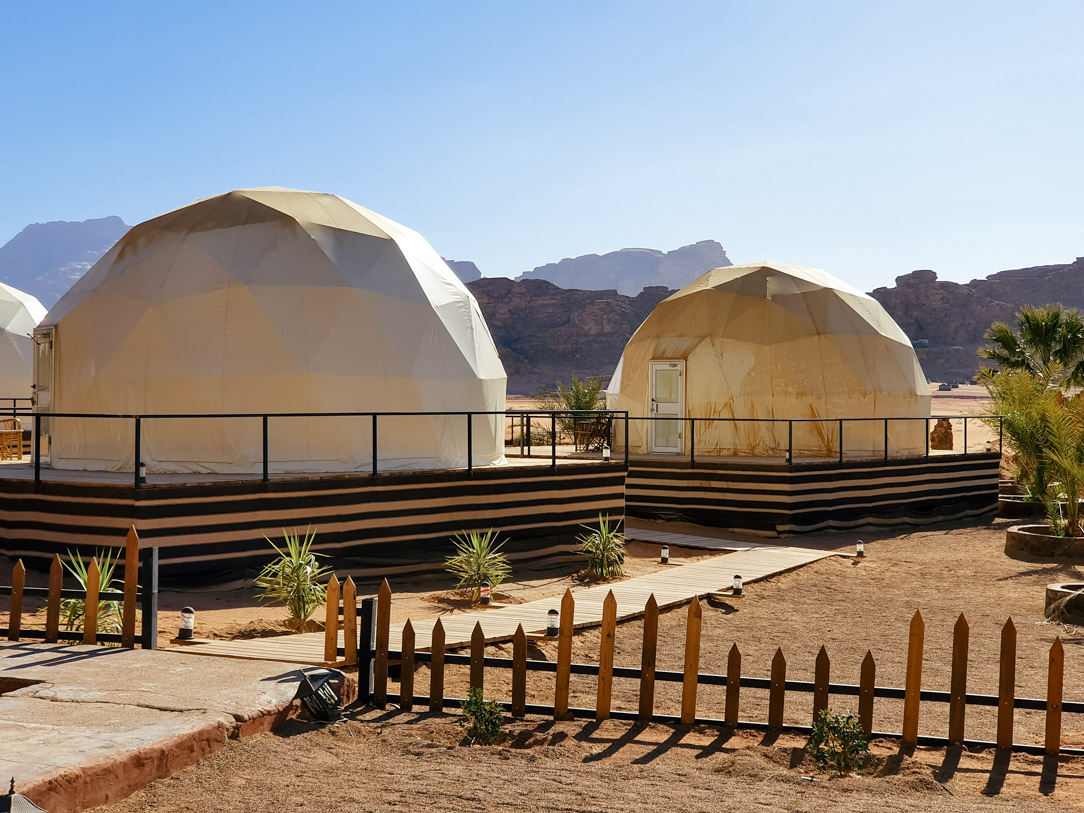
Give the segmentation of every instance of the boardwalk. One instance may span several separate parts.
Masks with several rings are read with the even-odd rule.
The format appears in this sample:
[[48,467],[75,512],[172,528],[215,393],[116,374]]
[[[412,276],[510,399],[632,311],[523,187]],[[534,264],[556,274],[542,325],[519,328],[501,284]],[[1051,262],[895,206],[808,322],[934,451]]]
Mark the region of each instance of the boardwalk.
[[[612,589],[616,599],[618,621],[642,615],[649,596],[653,594],[660,609],[684,603],[695,597],[728,589],[736,573],[748,584],[836,554],[830,552],[750,543],[755,546],[702,561],[666,567],[655,573],[615,583],[574,590],[576,629],[601,624],[603,600]],[[446,646],[450,649],[468,646],[475,623],[480,623],[487,642],[509,641],[520,623],[528,634],[545,632],[549,609],[559,609],[560,595],[516,605],[506,605],[465,613],[453,613],[440,616],[446,635]],[[322,632],[242,641],[200,641],[190,646],[189,653],[305,663],[323,663],[324,636]],[[413,620],[418,651],[428,649],[435,618]],[[390,629],[390,649],[400,649],[402,624]]]

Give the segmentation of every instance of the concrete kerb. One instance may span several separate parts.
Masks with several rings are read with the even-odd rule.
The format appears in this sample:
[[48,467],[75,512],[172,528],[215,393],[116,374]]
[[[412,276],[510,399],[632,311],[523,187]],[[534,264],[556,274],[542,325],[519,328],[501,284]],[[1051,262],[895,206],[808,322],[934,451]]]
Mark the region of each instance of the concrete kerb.
[[[58,644],[0,642],[0,776],[14,776],[19,791],[52,813],[72,813],[119,800],[156,779],[167,777],[221,748],[228,739],[269,731],[297,711],[293,701],[302,672],[319,674],[327,670],[279,663],[199,657],[174,650],[132,650]],[[356,681],[338,671],[334,673],[345,701],[356,697]]]

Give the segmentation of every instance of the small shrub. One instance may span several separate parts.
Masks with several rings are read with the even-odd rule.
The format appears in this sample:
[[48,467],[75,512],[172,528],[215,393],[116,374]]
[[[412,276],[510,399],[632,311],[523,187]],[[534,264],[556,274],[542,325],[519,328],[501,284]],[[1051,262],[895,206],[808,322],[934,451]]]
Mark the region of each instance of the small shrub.
[[620,530],[620,523],[600,514],[598,530],[588,526],[584,526],[590,533],[579,536],[577,540],[580,544],[580,553],[586,557],[588,573],[595,578],[606,579],[620,577],[623,573],[623,566],[625,557],[624,537]]
[[504,719],[503,710],[499,703],[492,701],[484,701],[482,689],[473,687],[468,690],[468,697],[462,704],[463,717],[459,722],[472,744],[490,745],[496,743],[500,736]]
[[326,603],[326,585],[321,580],[326,579],[331,572],[331,568],[320,565],[317,560],[317,556],[325,556],[311,551],[316,532],[307,530],[304,538],[295,531],[292,535],[284,530],[285,551],[268,538],[264,537],[277,553],[277,558],[265,566],[254,582],[261,589],[260,600],[284,603],[290,616],[290,625],[301,632],[317,609]]
[[817,764],[823,769],[829,768],[841,775],[848,775],[862,766],[869,751],[867,740],[857,717],[851,714],[832,713],[825,709],[814,723],[808,746],[809,751]]
[[[98,602],[96,632],[113,633],[122,633],[122,606],[120,601],[111,600]],[[123,585],[113,579],[117,561],[111,551],[100,550],[95,553],[99,566],[99,592],[123,592]],[[71,631],[84,629],[86,603],[84,599],[73,598],[61,600],[61,611],[66,629]],[[85,590],[87,586],[89,562],[85,562],[80,554],[68,550],[68,560],[63,565],[78,582],[81,590]]]
[[481,585],[487,581],[493,589],[511,576],[512,570],[506,555],[500,552],[505,541],[497,541],[497,530],[491,529],[484,533],[476,531],[459,533],[453,539],[455,553],[446,559],[446,570],[458,578],[457,589],[470,588],[472,592],[472,600],[477,601],[481,591]]

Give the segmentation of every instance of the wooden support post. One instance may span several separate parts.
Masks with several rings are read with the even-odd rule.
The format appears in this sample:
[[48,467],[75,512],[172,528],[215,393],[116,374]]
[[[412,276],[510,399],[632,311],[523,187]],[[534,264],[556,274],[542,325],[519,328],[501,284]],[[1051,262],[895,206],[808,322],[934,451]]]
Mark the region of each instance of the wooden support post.
[[610,713],[613,679],[614,653],[617,605],[616,600],[611,589],[604,600],[601,623],[601,633],[596,706],[596,720],[605,720],[609,718]]
[[520,623],[513,637],[512,699],[511,704],[511,713],[513,717],[524,717],[526,704],[527,646],[526,636]]
[[655,675],[657,659],[657,641],[659,609],[653,594],[650,594],[645,607],[643,633],[638,719],[642,721],[650,721],[654,712]]
[[702,608],[698,597],[694,595],[688,611],[681,707],[681,723],[690,724],[696,719],[696,705],[699,671],[699,661],[702,615]]
[[138,599],[139,561],[139,538],[137,532],[133,524],[127,534],[125,548],[124,585],[124,597],[122,609],[122,646],[128,648],[134,648],[136,635],[136,619]]
[[348,577],[342,589],[343,618],[342,625],[344,644],[344,660],[346,665],[353,666],[358,663],[357,610],[356,587],[352,577]]
[[727,727],[736,728],[738,723],[739,711],[741,665],[741,654],[735,642],[729,651],[727,665],[724,720]]
[[404,711],[410,712],[413,708],[414,698],[415,644],[415,633],[410,619],[405,622],[402,632],[401,644],[400,695],[400,708]]
[[21,621],[23,598],[23,593],[25,586],[25,566],[20,558],[14,567],[12,575],[12,589],[8,628],[8,641],[19,641],[21,632]]
[[445,649],[445,632],[442,622],[439,618],[435,624],[431,633],[430,688],[430,713],[440,713],[443,708],[444,693]]
[[96,557],[92,557],[90,564],[87,569],[86,577],[82,644],[87,645],[93,645],[97,643],[100,582],[100,568]]
[[1059,636],[1050,648],[1049,658],[1047,699],[1045,733],[1045,750],[1047,754],[1056,754],[1060,752],[1062,707],[1064,651]]
[[950,685],[949,726],[948,737],[950,744],[960,744],[964,741],[965,731],[966,699],[969,635],[969,627],[964,614],[961,613],[954,627]]
[[1010,617],[1003,628],[1001,638],[997,725],[996,744],[998,748],[1011,748],[1013,743],[1014,704],[1015,700],[1016,644],[1016,629]]
[[860,675],[859,704],[858,702],[860,724],[867,738],[871,736],[873,728],[873,715],[876,675],[876,665],[871,651],[867,650],[861,666]]
[[375,648],[373,705],[381,709],[386,708],[387,700],[388,672],[390,625],[390,612],[391,592],[389,582],[385,579],[382,583],[377,594],[376,640]]
[[827,711],[829,704],[830,661],[824,646],[822,645],[818,653],[815,663],[815,672],[812,715],[814,725],[822,712]]
[[51,643],[58,642],[61,595],[63,576],[63,567],[59,554],[55,555],[50,567],[49,584],[49,591],[47,603],[46,635],[45,641]]
[[485,637],[480,622],[476,623],[471,635],[470,652],[470,688],[483,689],[484,677]]
[[783,723],[784,704],[785,692],[786,664],[781,648],[777,648],[771,667],[768,721],[768,729],[773,730],[781,730]]
[[326,590],[325,610],[324,663],[333,664],[337,662],[337,645],[339,626],[340,584],[336,576],[332,575],[328,582]]
[[910,623],[905,684],[904,712],[902,738],[905,743],[912,745],[917,744],[920,703],[921,679],[924,639],[924,622],[919,611],[917,609]]
[[572,640],[574,629],[574,601],[570,588],[566,590],[561,602],[559,629],[554,709],[554,719],[559,720],[565,719],[568,712],[572,647]]

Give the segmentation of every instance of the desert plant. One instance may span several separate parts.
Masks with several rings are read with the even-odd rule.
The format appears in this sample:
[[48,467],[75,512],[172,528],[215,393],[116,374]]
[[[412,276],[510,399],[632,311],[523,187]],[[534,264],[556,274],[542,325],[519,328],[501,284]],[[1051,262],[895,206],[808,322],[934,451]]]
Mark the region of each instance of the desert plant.
[[472,744],[491,745],[499,739],[504,720],[503,709],[497,701],[484,701],[482,688],[472,687],[468,689],[468,698],[462,702],[463,716],[459,722]]
[[823,769],[832,769],[840,775],[847,775],[862,767],[869,750],[867,739],[859,721],[853,714],[832,713],[825,708],[814,722],[808,748],[815,762]]
[[317,531],[307,529],[304,537],[296,531],[292,534],[283,529],[285,549],[281,548],[265,536],[277,555],[275,559],[267,564],[256,578],[255,583],[262,590],[259,600],[284,603],[288,611],[290,625],[300,632],[315,612],[326,603],[326,586],[322,581],[331,573],[331,568],[320,565],[316,557],[325,555],[311,551]]
[[454,553],[446,559],[445,569],[458,578],[457,589],[470,588],[472,592],[472,600],[477,601],[480,595],[481,585],[487,582],[493,589],[510,577],[512,571],[506,555],[501,550],[506,540],[497,541],[497,531],[492,528],[483,533],[478,531],[462,532],[453,537]]
[[1010,370],[994,371],[985,367],[980,377],[992,398],[994,410],[1002,418],[988,419],[987,423],[994,432],[1003,431],[1010,451],[1009,460],[1017,480],[1023,487],[1028,500],[1043,500],[1049,481],[1047,467],[1048,459],[1044,452],[1048,442],[1049,418],[1059,408],[1058,393],[1045,385],[1042,381],[1022,370]]
[[[103,600],[98,603],[96,628],[98,632],[117,633],[122,632],[122,603],[115,600]],[[99,569],[98,592],[121,592],[124,585],[114,581],[114,574],[119,557],[114,557],[113,552],[99,549],[96,553]],[[61,614],[66,630],[83,630],[86,610],[86,600],[77,598],[61,600]],[[65,569],[78,581],[81,590],[85,590],[88,583],[89,562],[85,562],[79,553],[68,550],[68,561],[64,562]]]
[[581,544],[579,552],[587,558],[587,570],[592,577],[603,579],[613,578],[622,576],[625,556],[624,537],[620,529],[620,522],[600,515],[598,529],[586,525],[580,526],[591,532],[580,536],[576,540]]
[[[605,406],[602,396],[603,377],[592,377],[581,380],[573,375],[570,383],[567,387],[561,382],[556,382],[556,388],[534,396],[539,408],[548,411],[572,413],[602,410]],[[556,424],[564,434],[572,434],[577,450],[581,445],[581,439],[593,437],[598,434],[595,430],[594,422],[606,419],[573,414],[558,414]]]
[[1016,329],[1002,322],[994,323],[983,336],[992,344],[978,350],[980,357],[994,361],[1001,370],[1021,370],[1048,386],[1066,387],[1084,384],[1084,318],[1077,310],[1057,304],[1049,304],[1041,307],[1025,306],[1016,314]]
[[1084,536],[1080,501],[1084,488],[1084,424],[1074,402],[1064,399],[1056,407],[1049,410],[1045,416],[1046,426],[1046,442],[1043,453],[1046,464],[1046,472],[1050,478],[1043,500],[1052,534],[1063,536]]

